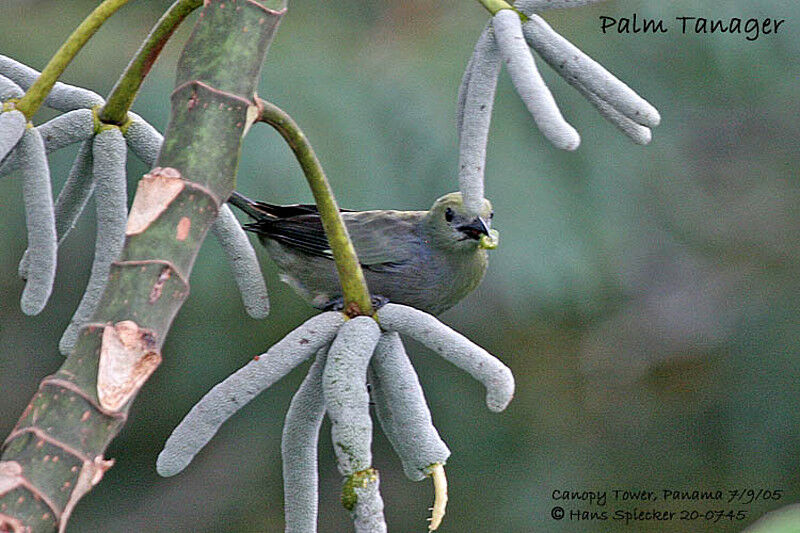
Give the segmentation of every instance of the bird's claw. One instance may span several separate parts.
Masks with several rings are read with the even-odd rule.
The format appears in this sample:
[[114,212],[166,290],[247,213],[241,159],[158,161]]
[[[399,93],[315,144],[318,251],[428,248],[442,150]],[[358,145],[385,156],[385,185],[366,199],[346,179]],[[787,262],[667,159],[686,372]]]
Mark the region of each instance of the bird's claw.
[[390,302],[389,298],[380,295],[376,295],[371,297],[371,303],[374,311],[376,311],[385,305]]
[[[340,296],[329,301],[322,309],[324,311],[336,311],[341,312],[345,310],[344,298]],[[385,305],[390,302],[389,298],[379,295],[375,295],[371,297],[371,304],[373,308],[373,311],[376,311]]]
[[322,308],[322,310],[327,312],[330,311],[334,311],[341,312],[344,308],[344,299],[341,295],[331,300],[326,304]]

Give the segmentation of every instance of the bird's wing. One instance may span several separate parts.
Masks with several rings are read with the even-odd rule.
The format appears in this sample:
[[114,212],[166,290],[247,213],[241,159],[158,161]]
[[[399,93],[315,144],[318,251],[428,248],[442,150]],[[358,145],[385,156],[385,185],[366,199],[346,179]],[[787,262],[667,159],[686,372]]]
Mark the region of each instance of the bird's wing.
[[291,216],[287,218],[265,218],[244,226],[245,229],[310,255],[331,258],[332,254],[319,216],[315,214],[305,214],[297,216]]
[[[359,212],[343,211],[342,215],[362,266],[374,270],[390,269],[397,264],[407,262],[416,252],[416,246],[419,241],[419,223],[425,212],[375,211]],[[244,227],[285,245],[311,255],[332,259],[332,253],[323,229],[320,217],[316,214],[300,214],[283,218],[274,218],[256,222]],[[288,209],[308,209],[308,206],[279,206]],[[271,214],[277,217],[277,211],[273,209]]]
[[425,213],[417,211],[369,211],[357,213],[342,213],[361,265],[374,271],[387,271],[414,260],[419,252],[421,222]]
[[[253,208],[260,213],[276,217],[282,219],[287,219],[293,217],[305,215],[318,215],[318,210],[316,204],[302,204],[278,205],[255,201],[250,201]],[[340,208],[339,211],[343,213],[353,211],[348,209]]]

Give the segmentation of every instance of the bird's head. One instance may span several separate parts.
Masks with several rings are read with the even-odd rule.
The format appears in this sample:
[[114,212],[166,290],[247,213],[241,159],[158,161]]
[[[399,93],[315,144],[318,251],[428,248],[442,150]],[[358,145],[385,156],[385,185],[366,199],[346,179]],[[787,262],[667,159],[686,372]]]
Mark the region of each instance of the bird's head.
[[429,231],[429,236],[436,246],[454,251],[459,250],[469,251],[478,248],[496,248],[498,240],[498,232],[490,228],[493,215],[492,206],[489,200],[485,199],[477,216],[466,212],[460,192],[453,192],[445,195],[436,200],[426,217],[426,221]]

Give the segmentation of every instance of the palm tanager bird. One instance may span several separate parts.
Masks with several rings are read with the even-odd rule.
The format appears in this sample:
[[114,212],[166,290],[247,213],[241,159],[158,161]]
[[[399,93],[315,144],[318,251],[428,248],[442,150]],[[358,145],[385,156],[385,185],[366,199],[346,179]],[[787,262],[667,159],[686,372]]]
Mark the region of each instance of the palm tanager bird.
[[[370,291],[377,307],[388,301],[408,305],[432,314],[438,314],[450,308],[476,288],[484,276],[488,262],[487,249],[496,248],[499,236],[497,231],[491,229],[492,205],[485,198],[478,217],[466,214],[460,192],[446,194],[436,200],[429,211],[404,211],[388,210],[354,211],[342,209],[341,213],[362,267]],[[281,279],[292,287],[306,300],[318,309],[339,309],[343,303],[341,288],[332,255],[316,205],[275,205],[251,200],[234,191],[228,201],[254,219],[252,223],[244,225],[244,229],[255,233],[281,271]]]

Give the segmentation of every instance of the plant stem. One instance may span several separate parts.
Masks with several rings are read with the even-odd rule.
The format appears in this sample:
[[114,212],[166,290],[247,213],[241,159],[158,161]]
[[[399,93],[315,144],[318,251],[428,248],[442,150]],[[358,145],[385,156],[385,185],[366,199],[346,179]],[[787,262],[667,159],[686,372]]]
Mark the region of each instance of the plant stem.
[[514,9],[511,5],[504,0],[478,0],[493,16],[499,11],[503,9]]
[[128,65],[110,93],[105,104],[98,114],[100,119],[103,123],[122,125],[127,121],[127,114],[144,80],[166,43],[183,20],[198,7],[202,5],[203,0],[176,0],[172,5],[161,17]]
[[84,45],[107,19],[128,2],[128,0],[105,0],[76,28],[51,59],[39,77],[15,106],[30,120],[39,108],[62,73]]
[[345,313],[349,316],[365,315],[369,316],[373,315],[370,294],[359,261],[343,220],[333,192],[320,163],[305,135],[289,114],[272,103],[259,99],[258,104],[261,108],[260,120],[273,126],[289,144],[302,168],[313,194],[334,258],[342,288],[345,305]]
[[500,10],[507,9],[516,12],[519,16],[522,22],[526,22],[529,18],[525,14],[520,12],[513,6],[504,0],[478,0],[478,2],[484,6],[493,16]]

